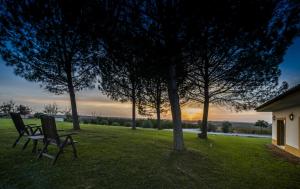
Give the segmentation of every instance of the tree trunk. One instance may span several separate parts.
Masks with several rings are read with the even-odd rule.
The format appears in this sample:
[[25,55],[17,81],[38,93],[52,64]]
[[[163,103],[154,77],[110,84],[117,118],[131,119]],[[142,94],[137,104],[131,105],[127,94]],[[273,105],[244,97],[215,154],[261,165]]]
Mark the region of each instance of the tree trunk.
[[67,72],[68,86],[68,90],[70,97],[72,113],[72,115],[73,129],[76,130],[80,130],[79,120],[77,110],[76,99],[74,89],[71,73],[72,72]]
[[174,65],[170,65],[169,70],[168,90],[168,94],[171,107],[172,118],[173,122],[173,134],[174,150],[179,151],[185,150],[184,149],[184,145],[182,127],[181,116],[181,112],[180,108],[178,90],[176,76],[176,66]]
[[132,129],[135,130],[136,128],[136,102],[135,91],[133,88],[132,95]]
[[160,87],[161,83],[158,79],[156,89],[156,111],[157,117],[156,115],[157,119],[157,129],[160,130],[161,130],[161,122],[160,118],[161,108],[161,89]]
[[199,138],[207,139],[207,134],[208,120],[209,102],[209,74],[208,72],[209,62],[207,57],[205,57],[204,75],[204,106],[203,111],[202,126],[201,133],[197,136],[199,136]]
[[161,130],[161,126],[160,115],[160,106],[157,106],[156,110],[157,118],[157,129]]
[[209,104],[209,100],[205,100],[204,104],[203,113],[202,123],[201,134],[199,134],[199,136],[200,138],[207,139],[207,134],[208,122],[208,118]]

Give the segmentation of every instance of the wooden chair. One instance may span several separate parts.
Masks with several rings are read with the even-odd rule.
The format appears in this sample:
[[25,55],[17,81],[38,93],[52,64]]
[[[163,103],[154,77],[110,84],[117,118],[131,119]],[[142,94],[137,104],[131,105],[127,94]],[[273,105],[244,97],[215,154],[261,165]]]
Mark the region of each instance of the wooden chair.
[[[59,156],[63,151],[66,146],[70,145],[72,146],[73,154],[74,158],[77,158],[77,151],[74,144],[78,142],[74,141],[71,135],[75,133],[73,133],[61,135],[58,134],[54,117],[50,116],[42,116],[41,118],[42,128],[44,136],[44,146],[38,157],[39,159],[43,156],[47,157],[54,160],[52,161],[53,166],[56,162]],[[48,154],[48,146],[51,145],[55,145],[58,149],[58,151],[55,156]]]
[[13,148],[18,144],[20,140],[23,136],[27,137],[27,140],[23,146],[22,150],[24,150],[27,146],[31,139],[33,142],[33,147],[32,152],[36,152],[37,142],[39,140],[35,140],[31,138],[29,138],[33,136],[37,139],[40,138],[38,139],[42,138],[42,133],[41,126],[37,126],[34,124],[29,124],[25,125],[21,116],[19,113],[10,113],[10,115],[17,130],[19,134],[18,138],[16,140],[13,144],[12,146]]

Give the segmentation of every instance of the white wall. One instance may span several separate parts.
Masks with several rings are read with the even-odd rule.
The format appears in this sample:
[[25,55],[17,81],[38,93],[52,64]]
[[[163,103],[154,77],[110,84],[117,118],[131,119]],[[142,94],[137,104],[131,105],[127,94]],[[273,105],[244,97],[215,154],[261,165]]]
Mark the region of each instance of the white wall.
[[[277,119],[284,118],[285,118],[286,122],[285,127],[286,125],[286,144],[296,148],[299,148],[299,125],[300,111],[300,107],[293,107],[295,108],[291,108],[282,110],[275,112],[274,111],[272,116],[274,115],[276,116],[276,120],[272,120],[272,139],[278,140],[277,139]],[[289,118],[289,116],[292,112],[294,115],[294,119],[292,122]]]

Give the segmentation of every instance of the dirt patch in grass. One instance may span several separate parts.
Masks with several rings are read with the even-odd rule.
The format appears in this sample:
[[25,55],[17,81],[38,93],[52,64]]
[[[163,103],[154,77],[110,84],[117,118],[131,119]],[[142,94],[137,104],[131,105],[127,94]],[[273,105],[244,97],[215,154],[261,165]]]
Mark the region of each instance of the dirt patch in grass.
[[294,164],[300,164],[300,158],[289,153],[271,144],[267,144],[266,146],[269,151],[271,151],[272,155],[281,159],[283,159]]

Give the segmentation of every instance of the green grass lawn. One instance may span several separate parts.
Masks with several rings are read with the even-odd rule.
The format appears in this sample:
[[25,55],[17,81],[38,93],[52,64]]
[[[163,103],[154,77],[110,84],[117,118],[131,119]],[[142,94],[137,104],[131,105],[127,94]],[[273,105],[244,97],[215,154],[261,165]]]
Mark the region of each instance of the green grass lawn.
[[[283,159],[276,157],[266,148],[266,144],[271,143],[270,139],[260,139],[225,136],[209,136],[208,141],[197,139],[196,134],[184,133],[186,151],[181,153],[172,152],[172,132],[140,129],[134,131],[129,128],[112,126],[81,125],[82,131],[74,137],[78,142],[77,147],[79,158],[73,161],[71,151],[66,151],[60,158],[55,166],[51,165],[50,159],[44,158],[37,160],[35,155],[31,154],[31,143],[25,151],[21,151],[21,144],[14,149],[10,147],[18,134],[9,119],[0,119],[0,189],[11,188],[87,188],[148,188],[224,188],[300,188],[300,165],[291,164]],[[71,129],[71,123],[58,123],[58,129]],[[29,123],[38,123],[38,120],[25,120]]]

